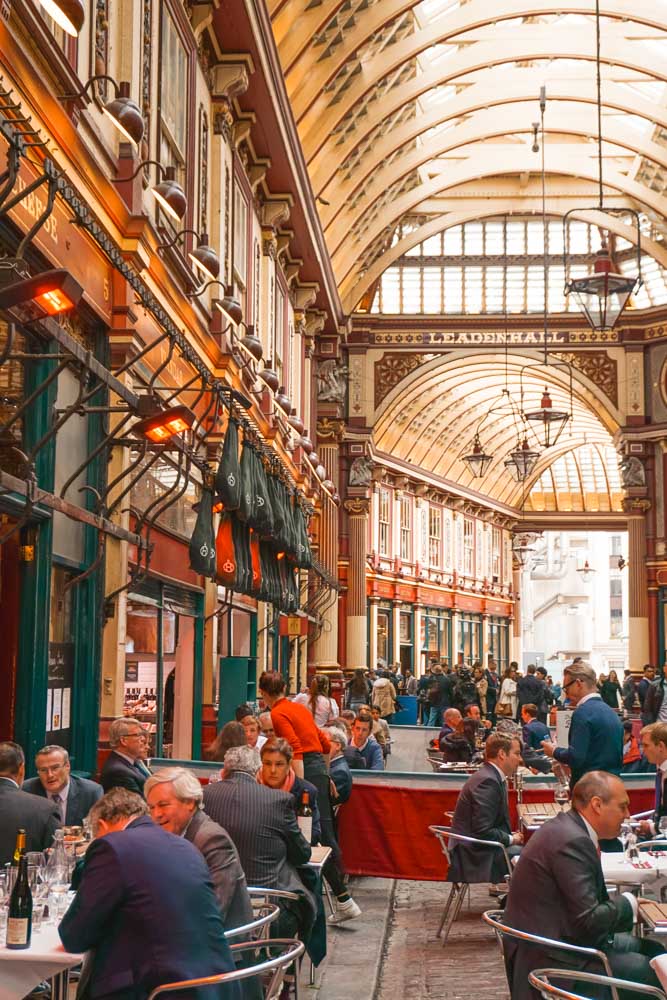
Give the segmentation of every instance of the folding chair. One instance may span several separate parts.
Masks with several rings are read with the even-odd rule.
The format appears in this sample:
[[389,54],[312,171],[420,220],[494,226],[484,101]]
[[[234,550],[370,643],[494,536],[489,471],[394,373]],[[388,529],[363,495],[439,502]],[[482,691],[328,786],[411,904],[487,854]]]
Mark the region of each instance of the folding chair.
[[657,1000],[667,1000],[667,996],[661,989],[616,978],[580,971],[574,971],[555,969],[538,969],[529,974],[529,983],[547,1000],[554,998],[561,1000],[591,1000],[581,994],[572,992],[561,987],[557,987],[550,982],[550,978],[565,980],[576,984],[581,983],[603,986],[610,990],[618,988],[630,992],[635,992],[642,997],[653,998]]

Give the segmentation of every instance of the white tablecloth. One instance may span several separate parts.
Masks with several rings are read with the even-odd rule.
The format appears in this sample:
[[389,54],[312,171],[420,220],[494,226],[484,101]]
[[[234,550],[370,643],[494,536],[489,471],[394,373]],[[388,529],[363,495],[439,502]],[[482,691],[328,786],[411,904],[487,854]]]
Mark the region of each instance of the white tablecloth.
[[667,988],[667,955],[662,955],[654,958],[649,962],[655,972],[662,986]]
[[650,869],[634,868],[631,863],[627,861],[623,853],[611,853],[603,852],[600,858],[605,881],[609,883],[620,883],[640,885],[661,882],[667,878],[667,857],[652,857],[646,852],[640,852],[640,860],[651,865]]
[[62,948],[57,928],[54,924],[47,924],[32,932],[31,947],[25,950],[10,950],[3,945],[0,949],[0,997],[4,1000],[20,1000],[42,981],[81,963],[83,956],[65,952]]

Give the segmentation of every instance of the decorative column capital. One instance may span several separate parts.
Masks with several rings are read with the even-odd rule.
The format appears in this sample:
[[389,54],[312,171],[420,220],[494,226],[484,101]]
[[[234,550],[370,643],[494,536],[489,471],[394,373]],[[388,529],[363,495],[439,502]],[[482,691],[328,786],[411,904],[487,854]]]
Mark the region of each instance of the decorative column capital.
[[650,510],[652,505],[650,500],[646,498],[630,497],[625,497],[622,502],[622,505],[624,513],[637,516],[644,515]]
[[324,417],[318,419],[316,427],[317,437],[318,441],[335,444],[339,444],[342,441],[345,430],[345,420]]
[[370,511],[370,499],[360,497],[356,497],[344,501],[343,506],[350,517],[365,517],[369,515]]

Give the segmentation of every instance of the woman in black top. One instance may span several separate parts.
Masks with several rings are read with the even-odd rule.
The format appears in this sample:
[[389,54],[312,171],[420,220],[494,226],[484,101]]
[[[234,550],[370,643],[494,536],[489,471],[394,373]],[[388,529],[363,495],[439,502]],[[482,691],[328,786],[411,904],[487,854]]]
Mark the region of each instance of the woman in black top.
[[620,706],[621,685],[619,684],[617,675],[615,670],[611,670],[607,678],[600,684],[600,693],[603,701],[613,709],[618,710]]

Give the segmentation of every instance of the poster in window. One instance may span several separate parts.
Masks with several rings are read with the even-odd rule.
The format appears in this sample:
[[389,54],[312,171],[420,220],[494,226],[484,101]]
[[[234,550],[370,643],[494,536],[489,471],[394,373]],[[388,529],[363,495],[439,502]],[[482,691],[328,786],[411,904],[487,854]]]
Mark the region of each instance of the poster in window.
[[63,689],[62,694],[61,726],[62,729],[69,729],[70,725],[71,688],[68,687]]
[[62,727],[61,723],[62,715],[62,688],[53,688],[53,710],[50,731],[59,731]]
[[47,693],[46,720],[46,730],[47,732],[51,730],[52,706],[52,700],[53,690],[48,688]]

